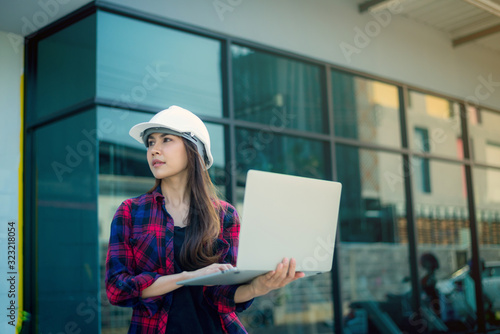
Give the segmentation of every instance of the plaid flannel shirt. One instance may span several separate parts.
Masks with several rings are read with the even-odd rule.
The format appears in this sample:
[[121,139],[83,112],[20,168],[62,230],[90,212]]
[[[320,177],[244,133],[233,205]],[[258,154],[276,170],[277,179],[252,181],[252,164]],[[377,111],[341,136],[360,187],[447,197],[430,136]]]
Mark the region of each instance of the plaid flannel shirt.
[[[169,310],[172,300],[172,293],[148,298],[141,298],[141,292],[161,276],[174,273],[174,222],[163,206],[164,198],[158,188],[150,194],[146,194],[124,201],[118,209],[112,221],[109,245],[106,263],[106,289],[108,298],[111,304],[120,306],[133,307],[133,313],[129,333],[165,333]],[[223,329],[228,333],[247,333],[235,312],[242,311],[251,305],[252,300],[241,304],[236,304],[233,298],[238,285],[208,286],[203,288],[203,293],[208,303],[218,311]],[[235,265],[238,248],[238,241],[240,226],[239,217],[234,207],[221,200],[222,209],[220,214],[221,224],[221,233],[217,242],[217,247],[222,254],[219,262]]]

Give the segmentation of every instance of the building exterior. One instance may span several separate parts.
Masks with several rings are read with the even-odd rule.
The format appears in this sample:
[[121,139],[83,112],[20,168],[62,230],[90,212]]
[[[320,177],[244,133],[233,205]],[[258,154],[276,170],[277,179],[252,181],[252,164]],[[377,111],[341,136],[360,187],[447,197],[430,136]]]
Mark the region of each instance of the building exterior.
[[[500,4],[488,0],[448,1],[248,1],[242,0],[128,1],[96,1],[42,0],[28,8],[2,2],[0,36],[1,156],[0,171],[2,208],[0,301],[2,312],[1,333],[125,333],[132,310],[109,305],[104,289],[104,265],[111,220],[118,205],[125,199],[145,193],[153,184],[143,147],[127,135],[131,126],[174,104],[190,109],[208,123],[215,163],[209,171],[222,196],[241,209],[247,169],[257,169],[343,182],[343,191],[333,272],[304,279],[260,299],[240,316],[250,333],[422,333],[434,331],[479,333],[500,328],[500,34],[492,34],[500,22]],[[427,278],[431,271],[424,255],[429,253],[439,264],[434,273],[440,298],[432,299]],[[468,266],[483,260],[485,266]]]

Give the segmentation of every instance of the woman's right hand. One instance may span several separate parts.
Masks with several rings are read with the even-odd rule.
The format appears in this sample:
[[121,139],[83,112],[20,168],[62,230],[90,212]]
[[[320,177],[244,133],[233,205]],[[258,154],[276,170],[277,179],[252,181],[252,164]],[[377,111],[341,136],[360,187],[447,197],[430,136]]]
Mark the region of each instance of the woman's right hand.
[[142,290],[141,294],[142,298],[145,298],[157,296],[165,294],[175,290],[181,287],[183,285],[177,285],[177,282],[188,279],[206,275],[216,273],[222,271],[229,270],[234,267],[230,264],[226,264],[216,263],[194,271],[185,271],[179,274],[175,274],[165,275],[159,278],[152,284],[148,287]]
[[222,272],[233,269],[232,265],[228,263],[215,263],[208,266],[199,269],[194,271],[186,272],[184,273],[190,277],[188,278],[194,278],[211,274],[219,272]]

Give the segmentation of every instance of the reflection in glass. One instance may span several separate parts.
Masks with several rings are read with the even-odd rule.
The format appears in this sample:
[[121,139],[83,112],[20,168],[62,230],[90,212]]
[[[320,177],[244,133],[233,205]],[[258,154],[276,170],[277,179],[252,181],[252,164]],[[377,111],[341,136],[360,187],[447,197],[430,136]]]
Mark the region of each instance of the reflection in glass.
[[485,303],[485,309],[486,321],[493,327],[500,328],[500,169],[486,168],[473,168],[474,189],[479,235],[480,253],[485,265],[482,280]]
[[[471,256],[470,224],[464,175],[464,166],[440,161],[429,160],[431,187],[432,191],[428,193],[415,191],[415,212],[421,282],[423,294],[422,305],[438,316],[435,320],[435,324],[439,324],[452,328],[459,326],[465,330],[474,330],[476,304],[474,294],[475,284],[471,277],[469,268]],[[429,263],[423,259],[430,253],[437,260],[438,266],[433,272],[433,279],[429,281]],[[414,177],[414,185],[417,190],[416,180]]]
[[469,123],[469,130],[471,141],[471,145],[472,157],[475,161],[494,166],[500,166],[500,113],[476,108],[471,106],[467,108]]
[[[154,180],[146,160],[146,148],[128,135],[130,128],[137,123],[149,121],[153,115],[146,113],[142,113],[110,108],[98,108],[96,133],[99,141],[99,196],[98,200],[99,208],[98,212],[99,226],[99,262],[101,273],[100,281],[101,291],[105,293],[104,277],[105,273],[105,263],[110,231],[110,224],[118,206],[126,199],[143,194],[153,186]],[[214,159],[214,164],[209,170],[212,180],[220,192],[222,199],[225,195],[226,176],[225,169],[224,136],[223,126],[214,124],[206,124],[211,138],[211,148]],[[105,297],[101,307],[101,327],[103,333],[122,333],[127,331],[129,326],[132,312],[131,308],[111,306]]]
[[[430,175],[429,164],[429,159],[416,156],[414,156],[412,161],[413,167],[413,174],[417,190],[424,193],[430,193],[431,191]],[[428,131],[429,130],[416,127],[414,133],[414,139],[416,144],[421,148],[422,152],[428,153],[430,149]]]
[[96,77],[95,73],[96,35],[96,16],[92,15],[40,41],[37,48],[36,82],[41,83],[34,87],[34,117],[38,118],[46,116],[86,100],[94,97]]
[[[320,141],[298,138],[283,135],[278,132],[270,132],[245,129],[237,129],[236,134],[236,139],[238,176],[237,180],[238,186],[243,186],[247,169],[254,169],[281,173],[323,179],[328,179],[328,169],[329,144]],[[238,197],[238,202],[241,198],[242,197]]]
[[398,87],[395,86],[354,76],[350,74],[336,71],[332,71],[332,89],[334,108],[334,119],[335,135],[355,139],[362,141],[394,147],[401,147]]
[[257,298],[254,302],[251,307],[238,315],[249,333],[267,334],[282,333],[333,333],[333,308],[330,272],[298,280],[281,289],[273,291],[267,295]]
[[339,181],[343,183],[344,188],[358,191],[344,192],[342,196],[341,225],[341,237],[343,241],[370,242],[383,242],[398,243],[402,241],[401,233],[406,234],[404,227],[399,234],[396,224],[398,218],[405,218],[403,182],[401,157],[393,154],[367,150],[361,150],[342,145],[338,145],[336,149],[338,176]]
[[[431,185],[432,192],[426,193],[415,191],[417,220],[417,230],[419,243],[432,245],[443,244],[468,245],[470,241],[468,215],[467,197],[464,191],[465,187],[465,182],[463,178],[463,166],[459,165],[455,165],[443,162],[430,160],[429,164]],[[415,183],[415,189],[419,188]],[[418,181],[414,178],[414,183]],[[420,166],[411,166],[418,168]]]
[[35,211],[34,223],[35,241],[34,247],[36,266],[36,332],[47,333],[52,331],[61,332],[68,328],[68,323],[77,323],[81,332],[98,334],[99,328],[97,317],[82,317],[82,309],[86,309],[87,305],[100,305],[99,285],[98,281],[99,269],[97,261],[98,247],[97,243],[98,227],[96,222],[97,214],[96,182],[97,172],[95,135],[85,135],[95,130],[95,111],[88,111],[36,129],[34,134],[33,147],[35,153],[33,176],[35,181],[33,194]]
[[383,329],[368,329],[368,317],[380,322],[393,325],[405,330],[412,312],[411,307],[411,290],[409,280],[408,239],[405,207],[404,180],[402,173],[402,159],[400,155],[361,149],[337,144],[336,153],[338,179],[343,185],[340,215],[340,238],[342,242],[339,260],[342,269],[340,273],[341,281],[345,327],[358,333],[384,333]]
[[133,108],[140,104],[161,110],[173,105],[179,105],[198,115],[222,116],[221,50],[220,42],[210,39],[125,17],[119,16],[105,12],[98,12],[98,30],[97,79],[97,96],[111,100],[115,104],[121,103]]
[[282,127],[315,132],[328,132],[328,124],[326,114],[326,109],[323,103],[321,84],[321,67],[240,46],[235,45],[231,46],[232,58],[235,118],[265,124],[271,127]]
[[427,152],[444,156],[459,158],[463,157],[462,146],[457,143],[457,138],[462,138],[459,104],[448,100],[414,91],[409,91],[408,116],[409,129],[413,129],[417,128],[426,130],[428,134],[427,140],[423,142],[417,137],[418,133],[410,130],[410,147],[418,152]]

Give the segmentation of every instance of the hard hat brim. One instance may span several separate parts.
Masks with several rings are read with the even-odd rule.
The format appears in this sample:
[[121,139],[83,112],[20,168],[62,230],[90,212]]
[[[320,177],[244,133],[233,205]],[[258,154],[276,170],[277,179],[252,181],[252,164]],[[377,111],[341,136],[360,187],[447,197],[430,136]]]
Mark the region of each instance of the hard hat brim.
[[142,139],[142,134],[147,130],[151,128],[161,128],[170,129],[175,131],[180,132],[179,130],[171,127],[167,127],[163,124],[159,123],[148,122],[145,122],[134,125],[129,131],[129,135],[140,143],[144,145],[143,137]]
[[[145,122],[134,125],[129,131],[129,135],[134,139],[143,145],[145,143],[142,136],[148,129],[155,128],[162,128],[172,130],[175,132],[183,132],[173,127],[168,127],[161,123],[149,122]],[[211,167],[213,163],[213,158],[210,151],[208,151],[203,146],[203,152],[206,156],[205,166],[207,169]],[[197,146],[199,145],[195,142],[194,142]]]

